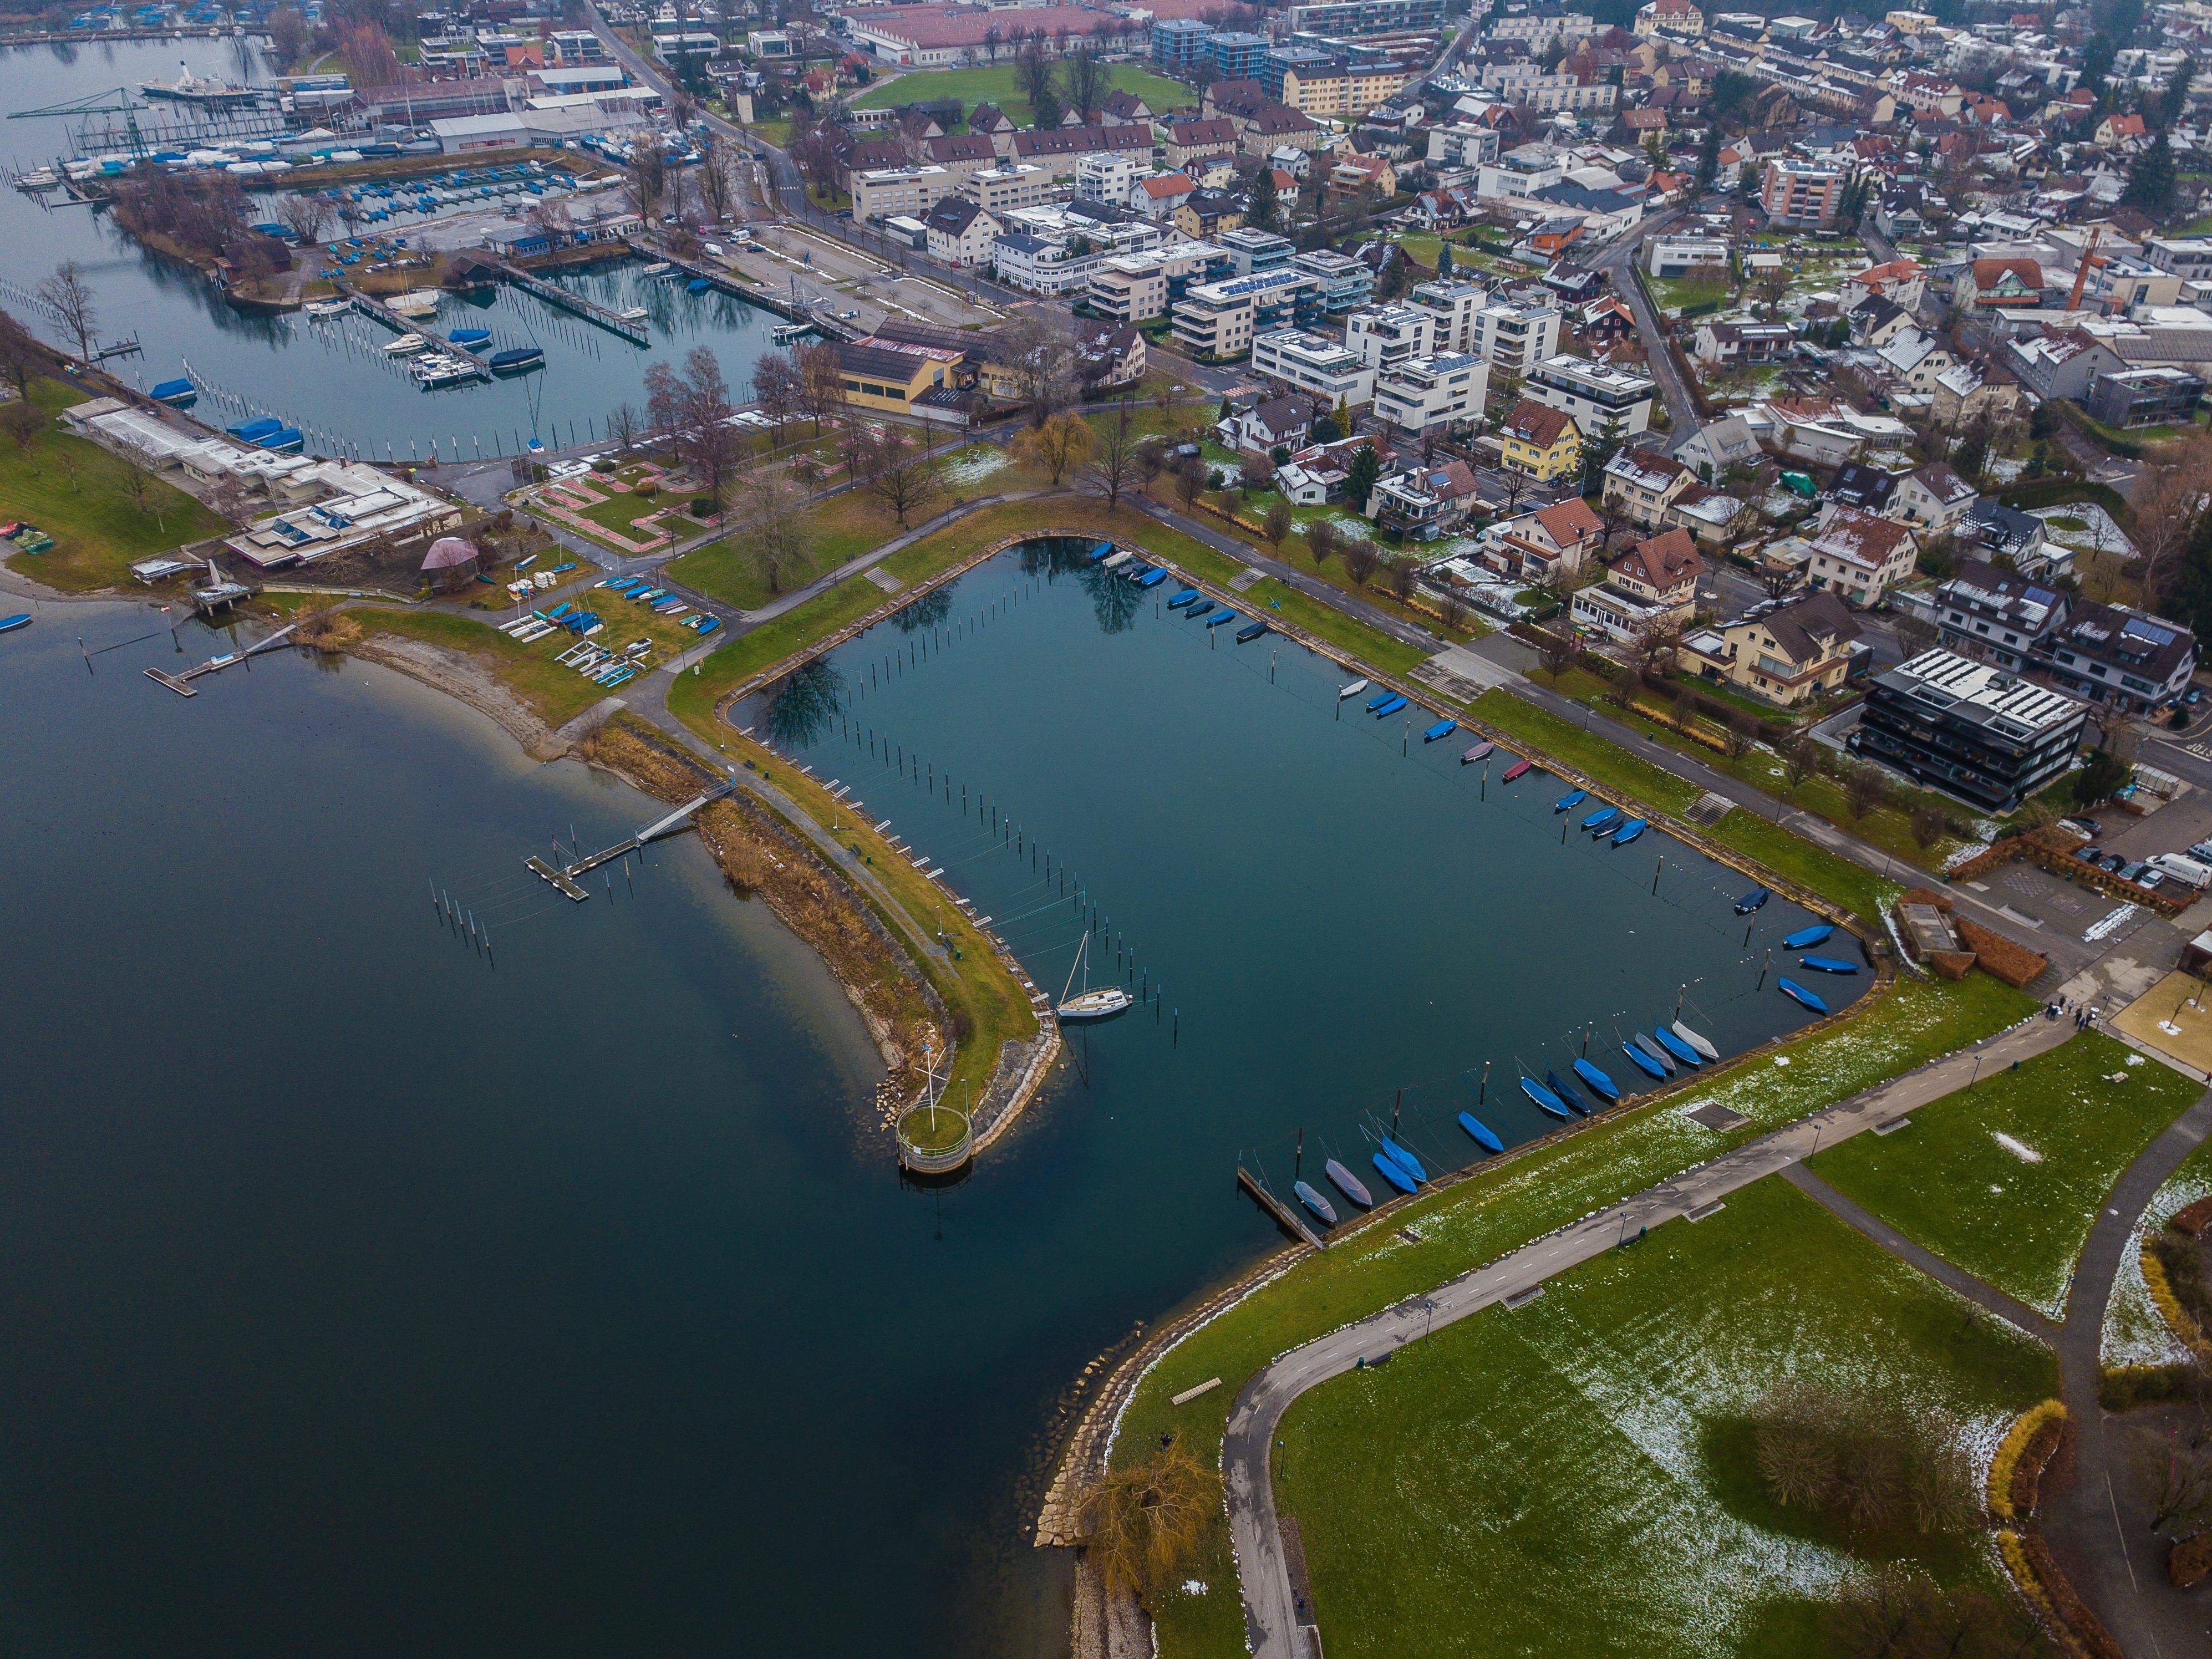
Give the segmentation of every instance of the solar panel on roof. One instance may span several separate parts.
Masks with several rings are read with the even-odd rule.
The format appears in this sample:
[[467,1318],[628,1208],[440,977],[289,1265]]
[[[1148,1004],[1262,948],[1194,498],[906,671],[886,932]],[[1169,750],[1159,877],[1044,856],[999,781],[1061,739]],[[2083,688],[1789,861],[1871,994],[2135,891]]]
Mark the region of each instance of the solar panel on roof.
[[2121,630],[2124,635],[2130,635],[2148,641],[2155,646],[2162,647],[2172,642],[2176,636],[2172,631],[2139,618],[2126,623]]

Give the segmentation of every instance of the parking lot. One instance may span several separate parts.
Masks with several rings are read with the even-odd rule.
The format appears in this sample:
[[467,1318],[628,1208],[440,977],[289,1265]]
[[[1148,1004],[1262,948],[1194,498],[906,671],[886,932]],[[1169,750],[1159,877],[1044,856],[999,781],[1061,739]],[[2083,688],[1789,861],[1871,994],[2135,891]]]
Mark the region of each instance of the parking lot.
[[848,310],[859,312],[852,325],[872,331],[888,317],[956,329],[989,327],[1003,320],[1003,313],[975,301],[918,269],[906,271],[860,251],[793,225],[763,225],[754,228],[759,243],[755,248],[729,248],[720,263],[756,280],[764,289],[787,295],[795,282],[802,301],[819,297],[841,315]]

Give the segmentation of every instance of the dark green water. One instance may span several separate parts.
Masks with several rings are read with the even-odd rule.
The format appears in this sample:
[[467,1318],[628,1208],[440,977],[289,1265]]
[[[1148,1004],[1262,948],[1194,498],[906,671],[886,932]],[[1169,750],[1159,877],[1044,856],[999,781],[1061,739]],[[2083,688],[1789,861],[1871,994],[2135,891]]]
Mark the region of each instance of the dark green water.
[[[556,833],[603,845],[645,820],[649,804],[573,766],[532,767],[488,724],[386,674],[274,656],[179,701],[138,673],[172,657],[166,636],[81,659],[156,625],[131,607],[57,607],[1,643],[1,920],[13,948],[0,1028],[10,1084],[0,1097],[0,1632],[23,1654],[283,1655],[682,1652],[1053,1654],[1065,1636],[1057,1565],[1028,1548],[1039,1441],[1084,1360],[1274,1242],[1231,1181],[1240,1146],[1285,1182],[1296,1127],[1346,1147],[1405,1085],[1413,1144],[1455,1162],[1447,1081],[1486,1056],[1565,1054],[1559,1034],[1587,1019],[1644,1022],[1687,979],[1711,1035],[1735,1046],[1795,1022],[1779,997],[1752,995],[1723,880],[1675,850],[1652,899],[1650,840],[1615,856],[1558,836],[1534,779],[1480,800],[1446,759],[1333,717],[1333,674],[1288,647],[1231,646],[1074,580],[1030,585],[1001,560],[947,595],[950,622],[1020,589],[1020,605],[857,704],[1068,856],[1182,1013],[1180,1032],[1136,1016],[1090,1033],[1087,1079],[1064,1077],[962,1186],[902,1189],[869,1118],[876,1064],[835,985],[761,910],[732,898],[689,842],[581,907],[552,900],[518,865]],[[1056,990],[1075,929],[1056,909],[1022,915],[1028,877],[959,814],[827,738],[817,753],[995,913]],[[431,878],[490,922],[495,969],[434,921]],[[1492,1088],[1491,1121],[1516,1137],[1540,1125]],[[1753,955],[1788,923],[1770,906]]]

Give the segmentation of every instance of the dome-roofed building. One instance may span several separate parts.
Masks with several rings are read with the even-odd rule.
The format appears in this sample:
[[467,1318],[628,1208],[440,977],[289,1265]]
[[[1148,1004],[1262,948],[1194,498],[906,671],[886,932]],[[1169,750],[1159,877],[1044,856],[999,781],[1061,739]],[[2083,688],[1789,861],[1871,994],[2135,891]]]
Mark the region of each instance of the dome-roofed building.
[[441,538],[432,544],[421,567],[424,580],[441,592],[453,592],[468,582],[477,572],[479,552],[471,542],[458,537]]

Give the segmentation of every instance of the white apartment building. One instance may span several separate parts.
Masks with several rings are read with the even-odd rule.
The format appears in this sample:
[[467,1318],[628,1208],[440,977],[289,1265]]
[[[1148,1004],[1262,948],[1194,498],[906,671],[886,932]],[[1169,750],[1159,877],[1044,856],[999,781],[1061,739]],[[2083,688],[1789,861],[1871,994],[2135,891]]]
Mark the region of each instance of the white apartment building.
[[1729,263],[1729,243],[1716,239],[1657,237],[1648,245],[1644,264],[1649,276],[1663,280],[1683,277],[1694,270],[1708,269],[1725,273]]
[[1497,161],[1499,151],[1498,130],[1480,125],[1452,124],[1428,128],[1426,158],[1437,167],[1478,167]]
[[1474,353],[1480,337],[1480,314],[1490,298],[1488,290],[1477,283],[1445,278],[1417,284],[1411,291],[1407,302],[1432,314],[1432,348],[1436,353]]
[[1090,307],[1102,315],[1126,323],[1139,323],[1166,313],[1169,283],[1164,265],[1154,255],[1137,254],[1107,257],[1091,279],[1086,296]]
[[1294,329],[1259,332],[1251,342],[1251,365],[1254,370],[1294,389],[1334,402],[1340,398],[1354,409],[1371,400],[1376,374],[1345,347],[1324,337]]
[[1500,301],[1486,305],[1476,314],[1477,337],[1471,349],[1491,364],[1495,371],[1527,376],[1536,366],[1558,354],[1560,313],[1548,305],[1522,305]]
[[1411,360],[1435,356],[1436,313],[1424,307],[1395,303],[1378,309],[1354,311],[1346,319],[1346,349],[1361,362],[1379,375],[1399,368]]
[[1567,354],[1546,358],[1531,369],[1522,389],[1522,396],[1567,411],[1587,439],[1624,439],[1648,429],[1656,383],[1647,376]]
[[1261,327],[1271,328],[1294,320],[1300,301],[1318,289],[1314,278],[1293,269],[1286,268],[1192,287],[1173,307],[1173,338],[1188,351],[1226,358],[1244,356]]
[[1048,201],[1054,186],[1052,173],[1048,168],[1024,165],[994,168],[973,174],[960,185],[958,194],[993,216],[1001,216],[1018,209],[1035,206]]
[[1595,33],[1595,17],[1591,15],[1552,12],[1539,9],[1519,14],[1491,18],[1485,31],[1486,38],[1497,40],[1521,40],[1528,43],[1533,53],[1540,52],[1556,38],[1571,45]]
[[953,177],[946,167],[933,165],[859,172],[851,176],[852,211],[856,222],[868,222],[902,214],[921,218],[941,198],[956,194]]
[[1125,206],[1129,200],[1132,187],[1139,177],[1149,173],[1149,167],[1140,169],[1137,162],[1127,155],[1103,152],[1084,155],[1077,160],[1074,195],[1079,198]]
[[1086,290],[1103,264],[1103,257],[1094,251],[1078,255],[1070,252],[1071,240],[1049,240],[1026,234],[1011,232],[996,237],[992,246],[991,260],[1000,282],[1031,293],[1054,297],[1073,290]]
[[1454,353],[1413,360],[1382,375],[1375,385],[1374,406],[1376,416],[1407,435],[1416,436],[1430,428],[1456,421],[1473,421],[1483,414],[1489,366],[1474,355]]
[[1566,157],[1546,145],[1524,145],[1480,167],[1477,180],[1478,198],[1494,199],[1522,199],[1566,179]]

